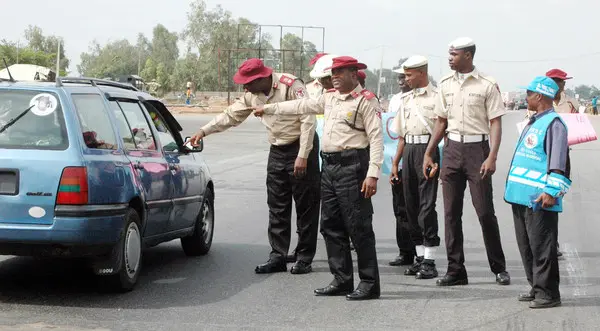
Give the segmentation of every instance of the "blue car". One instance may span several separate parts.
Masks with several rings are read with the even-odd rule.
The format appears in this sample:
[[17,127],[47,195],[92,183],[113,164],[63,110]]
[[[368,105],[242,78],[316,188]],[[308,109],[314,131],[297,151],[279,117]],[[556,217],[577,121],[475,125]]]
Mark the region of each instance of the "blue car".
[[134,288],[141,270],[143,249],[168,241],[180,238],[183,251],[189,256],[206,255],[212,244],[214,224],[214,186],[207,166],[201,155],[203,144],[196,148],[186,145],[180,134],[182,127],[160,101],[128,84],[88,78],[58,78],[56,82],[32,82],[0,81],[0,255],[85,258],[97,275],[104,276],[115,290],[129,291]]

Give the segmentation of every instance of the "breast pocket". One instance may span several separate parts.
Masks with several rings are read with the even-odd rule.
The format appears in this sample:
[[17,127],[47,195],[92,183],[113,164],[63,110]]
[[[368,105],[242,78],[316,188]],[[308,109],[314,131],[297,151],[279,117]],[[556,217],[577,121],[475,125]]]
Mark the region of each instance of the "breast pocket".
[[467,99],[468,110],[468,114],[471,116],[476,116],[474,115],[481,114],[485,109],[485,97],[482,95],[476,94],[478,95],[469,95]]

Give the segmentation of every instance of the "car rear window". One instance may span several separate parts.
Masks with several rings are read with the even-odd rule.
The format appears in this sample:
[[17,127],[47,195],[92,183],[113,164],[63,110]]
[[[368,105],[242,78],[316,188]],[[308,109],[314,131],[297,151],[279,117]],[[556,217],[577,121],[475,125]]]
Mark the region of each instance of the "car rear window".
[[68,146],[68,140],[61,103],[56,93],[27,90],[0,89],[0,148],[13,149],[65,150]]

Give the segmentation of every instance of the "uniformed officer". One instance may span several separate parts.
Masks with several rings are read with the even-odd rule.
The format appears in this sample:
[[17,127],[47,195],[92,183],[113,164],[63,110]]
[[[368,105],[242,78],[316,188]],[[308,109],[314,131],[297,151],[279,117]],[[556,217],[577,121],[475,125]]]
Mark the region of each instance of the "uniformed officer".
[[[332,67],[332,79],[335,89],[329,91],[316,100],[304,99],[259,107],[254,111],[257,116],[264,114],[284,115],[313,114],[320,113],[325,115],[321,156],[323,161],[321,189],[322,205],[321,231],[326,244],[329,266],[334,279],[328,286],[314,290],[317,295],[333,296],[346,294],[347,300],[362,300],[380,298],[380,283],[372,221],[373,210],[371,197],[376,194],[378,177],[383,160],[383,140],[379,104],[374,94],[360,86],[357,79],[357,70],[366,69],[366,65],[351,57],[343,56],[334,59]],[[349,237],[355,245],[360,283],[354,291],[353,268]]]
[[359,83],[363,88],[366,87],[366,79],[367,75],[366,74],[363,70],[359,70],[358,73],[358,81]]
[[482,229],[488,260],[491,270],[496,276],[496,282],[501,285],[510,285],[510,277],[506,269],[505,257],[502,247],[498,223],[494,209],[491,177],[496,169],[496,161],[501,140],[502,125],[501,118],[506,112],[497,83],[493,78],[480,72],[473,64],[473,59],[476,49],[475,43],[470,38],[459,38],[449,45],[449,65],[455,72],[441,79],[439,89],[441,101],[444,110],[437,113],[438,117],[434,130],[433,139],[430,139],[423,165],[423,172],[426,177],[434,176],[438,169],[434,157],[439,143],[447,131],[447,144],[444,145],[441,177],[443,189],[445,220],[445,239],[448,262],[447,274],[436,282],[438,286],[464,285],[468,283],[467,271],[464,265],[462,219],[464,192],[468,181],[473,204]]
[[[320,179],[318,153],[318,137],[315,133],[316,119],[311,113],[279,119],[274,116],[266,116],[261,119],[267,129],[268,139],[271,144],[267,167],[267,200],[269,208],[269,221],[268,236],[272,248],[269,261],[256,267],[255,273],[283,272],[287,270],[286,256],[290,246],[292,199],[296,202],[297,224],[299,236],[296,254],[297,260],[291,271],[294,275],[312,272],[311,264],[316,251],[318,227],[320,191],[319,187]],[[226,130],[242,123],[252,112],[250,107],[287,100],[307,98],[304,84],[294,76],[287,74],[275,73],[259,59],[254,58],[243,62],[233,79],[236,84],[243,84],[247,92],[233,104],[207,124],[192,139],[192,144],[196,144],[199,140],[208,135]]]
[[562,211],[562,198],[568,191],[571,185],[569,177],[567,156],[568,150],[567,127],[553,108],[553,100],[560,88],[551,78],[541,76],[535,78],[527,88],[528,109],[536,111],[524,129],[517,144],[506,183],[504,199],[512,205],[516,236],[527,279],[531,287],[530,292],[519,295],[518,301],[530,301],[530,308],[547,308],[561,305],[559,286],[559,267],[557,256],[558,213]]
[[[403,158],[403,168],[401,180],[403,184],[406,207],[406,214],[411,227],[419,231],[411,231],[412,244],[416,246],[417,261],[403,273],[407,275],[414,276],[418,279],[429,279],[437,277],[438,273],[435,264],[435,252],[440,243],[440,239],[438,235],[438,220],[436,206],[438,183],[438,172],[426,179],[422,170],[423,160],[428,143],[431,138],[437,115],[441,110],[440,98],[437,89],[429,82],[428,73],[428,60],[423,56],[416,55],[409,58],[402,64],[406,77],[406,81],[412,90],[402,95],[402,105],[396,116],[399,120],[395,122],[399,125],[395,130],[399,135],[397,151],[393,161],[392,176],[398,178],[397,165]],[[439,164],[439,153],[436,149],[433,153],[433,161]]]
[[[411,238],[414,237],[413,232],[417,232],[415,228],[411,227],[406,214],[406,209],[403,183],[401,179],[402,175],[402,158],[397,163],[393,161],[390,177],[390,182],[392,190],[392,196],[393,210],[396,221],[396,239],[399,250],[399,255],[394,259],[388,262],[390,266],[400,266],[411,265],[415,262],[416,250]],[[399,112],[402,105],[402,94],[410,91],[410,87],[406,82],[406,76],[402,67],[392,70],[398,74],[398,83],[400,92],[391,97],[388,107],[388,112]],[[399,118],[397,115],[392,122],[390,130],[399,135],[400,132],[396,131],[400,128]]]
[[[312,70],[311,73],[311,77],[314,80],[307,84],[306,85],[306,89],[308,93],[310,98],[317,99],[323,92],[324,91],[323,86],[321,82],[318,77],[313,77],[312,74]],[[317,63],[320,58],[326,55],[329,55],[326,53],[317,53],[309,62],[309,66],[313,66]],[[319,70],[320,73],[323,70]]]

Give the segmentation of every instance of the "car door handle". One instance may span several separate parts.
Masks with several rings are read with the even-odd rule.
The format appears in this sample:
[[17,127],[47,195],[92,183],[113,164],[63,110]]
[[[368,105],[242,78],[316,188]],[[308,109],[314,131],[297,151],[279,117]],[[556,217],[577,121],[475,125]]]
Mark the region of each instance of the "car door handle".
[[138,162],[136,163],[134,163],[133,166],[134,169],[144,169],[144,167],[142,163]]

